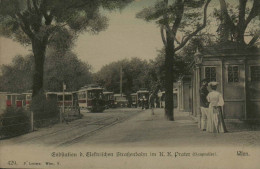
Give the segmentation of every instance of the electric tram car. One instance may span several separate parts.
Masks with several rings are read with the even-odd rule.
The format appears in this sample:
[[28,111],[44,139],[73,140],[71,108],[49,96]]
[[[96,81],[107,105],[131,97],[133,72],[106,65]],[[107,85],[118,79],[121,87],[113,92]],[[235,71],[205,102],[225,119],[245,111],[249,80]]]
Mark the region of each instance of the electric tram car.
[[116,107],[127,107],[128,105],[128,101],[126,97],[126,95],[122,94],[114,94],[114,98],[115,102],[114,102]]
[[92,112],[103,112],[105,109],[106,108],[105,101],[103,93],[103,88],[100,87],[95,85],[90,85],[82,88],[77,92],[78,98],[79,107],[82,109],[87,109],[91,111]]
[[138,107],[142,107],[145,106],[143,107],[147,109],[148,107],[149,109],[149,91],[145,89],[139,89],[141,90],[137,91],[138,105]]
[[0,92],[0,114],[4,112],[4,110],[8,107],[14,106],[15,107],[24,107],[26,105],[25,96],[25,95],[17,93]]
[[114,108],[115,106],[114,97],[114,93],[112,92],[103,92],[105,102],[106,108]]

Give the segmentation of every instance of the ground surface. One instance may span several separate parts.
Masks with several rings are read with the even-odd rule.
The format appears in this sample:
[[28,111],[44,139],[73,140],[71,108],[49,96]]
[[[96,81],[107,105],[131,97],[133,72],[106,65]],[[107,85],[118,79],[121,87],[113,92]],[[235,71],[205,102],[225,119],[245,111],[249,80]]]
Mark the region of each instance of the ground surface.
[[209,146],[228,146],[251,147],[260,146],[260,129],[257,125],[249,128],[241,123],[236,123],[230,122],[226,124],[229,131],[228,133],[216,134],[204,132],[199,130],[195,121],[185,112],[175,112],[175,121],[166,121],[164,118],[164,113],[163,109],[155,109],[155,115],[151,115],[151,110],[131,109],[109,109],[102,113],[91,113],[83,112],[83,118],[69,123],[58,124],[48,128],[40,129],[34,132],[13,138],[0,141],[1,145],[31,145],[31,144],[44,146],[65,147],[87,145],[118,146],[119,147],[130,146],[139,147],[167,147],[190,146],[194,147]]

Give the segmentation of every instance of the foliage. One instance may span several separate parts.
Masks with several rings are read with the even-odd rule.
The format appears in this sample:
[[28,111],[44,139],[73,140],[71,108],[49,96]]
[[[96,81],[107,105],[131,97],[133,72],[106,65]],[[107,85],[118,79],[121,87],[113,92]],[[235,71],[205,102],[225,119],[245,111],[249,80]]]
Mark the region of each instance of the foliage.
[[12,107],[7,107],[3,114],[2,114],[0,118],[2,123],[2,126],[0,126],[0,134],[6,136],[13,136],[25,133],[29,131],[30,129],[30,118],[29,113],[22,108]]
[[[135,17],[143,19],[149,22],[154,21],[160,26],[161,30],[161,34],[165,45],[166,40],[165,38],[164,31],[169,33],[170,38],[174,39],[175,51],[179,50],[186,45],[187,42],[195,35],[203,29],[206,25],[206,12],[207,6],[211,0],[207,0],[206,4],[204,0],[195,0],[185,1],[181,0],[173,1],[163,0],[162,1],[158,1],[151,7],[145,8],[135,15],[137,16]],[[205,5],[204,11],[200,9]]]
[[34,100],[33,100],[31,105],[31,109],[34,113],[34,117],[36,121],[36,122],[40,120],[45,120],[51,118],[58,118],[59,112],[58,104],[56,99],[46,99],[45,95],[39,95],[37,96],[36,96]]
[[94,75],[94,81],[105,87],[108,91],[114,91],[115,93],[119,93],[120,91],[120,67],[122,67],[123,75],[123,93],[124,93],[128,95],[134,92],[135,92],[141,88],[149,87],[148,84],[149,80],[146,75],[148,69],[148,65],[147,61],[139,59],[140,58],[132,58],[131,60],[125,59],[120,61],[114,62],[111,63],[102,67],[101,70]]
[[[49,91],[62,91],[62,83],[65,82],[68,91],[74,91],[78,89],[86,84],[91,82],[92,78],[91,70],[91,66],[88,64],[79,60],[75,54],[71,52],[61,53],[57,53],[52,51],[48,53],[45,63],[44,80],[44,88]],[[34,67],[33,65],[34,59],[32,55],[28,55],[24,57],[19,55],[15,57],[10,65],[2,65],[1,68],[2,74],[0,77],[1,82],[0,85],[0,91],[17,92],[24,92],[32,89],[32,76]]]
[[[138,19],[139,18],[143,19],[147,21],[154,21],[159,25],[160,29],[161,37],[164,45],[165,57],[164,65],[165,69],[164,73],[165,75],[165,91],[166,95],[165,100],[165,114],[168,120],[173,120],[173,95],[174,69],[174,62],[178,61],[176,56],[176,52],[183,48],[188,42],[190,40],[202,30],[206,27],[207,15],[207,9],[209,4],[212,0],[189,0],[191,1],[183,0],[177,0],[173,1],[169,0],[162,0],[157,2],[151,7],[145,8],[136,15]],[[201,24],[201,20],[203,20]]]
[[86,84],[91,83],[92,79],[91,67],[89,64],[78,59],[76,55],[73,52],[59,53],[51,52],[48,57],[47,55],[45,66],[44,87],[45,89],[51,91],[62,91],[62,87],[63,81],[66,85],[66,90],[71,91],[75,91]]
[[[246,1],[248,0],[241,0],[236,2],[230,3],[228,3],[224,0],[219,0],[220,5],[220,9],[215,8],[214,12],[214,16],[216,17],[219,22],[219,29],[218,27],[219,37],[220,41],[231,41],[250,47],[255,45],[259,39],[260,33],[259,24],[260,26],[260,1],[258,0]],[[246,33],[252,37],[248,43],[245,38],[246,34]]]
[[[133,58],[130,60],[125,59],[120,61],[111,63],[101,68],[101,70],[94,75],[94,81],[105,87],[108,91],[112,91],[116,93],[120,93],[120,68],[122,65],[123,75],[123,93],[128,95],[137,91],[141,88],[145,88],[152,91],[156,91],[160,89],[163,90],[165,89],[165,68],[164,66],[165,54],[163,50],[161,50],[158,55],[155,59],[148,62],[144,60],[137,58]],[[175,70],[173,74],[175,82],[177,81],[180,74],[185,71],[187,67],[183,59],[176,55],[175,57],[175,61],[173,66]]]
[[34,56],[30,55],[23,57],[19,55],[15,57],[14,57],[11,64],[7,65],[2,65],[1,68],[2,75],[0,77],[0,82],[1,80],[0,86],[0,90],[2,91],[15,92],[24,92],[28,90],[31,90],[32,84],[33,61],[33,57]]
[[43,73],[46,50],[48,46],[53,46],[60,51],[71,49],[74,40],[80,32],[87,31],[93,33],[97,33],[103,30],[108,26],[106,17],[101,14],[100,8],[111,10],[124,8],[123,7],[133,0],[65,0],[18,0],[0,0],[0,35],[13,39],[25,45],[32,45],[32,49],[34,58],[34,65],[35,67],[33,75],[33,97],[38,94],[43,90]]

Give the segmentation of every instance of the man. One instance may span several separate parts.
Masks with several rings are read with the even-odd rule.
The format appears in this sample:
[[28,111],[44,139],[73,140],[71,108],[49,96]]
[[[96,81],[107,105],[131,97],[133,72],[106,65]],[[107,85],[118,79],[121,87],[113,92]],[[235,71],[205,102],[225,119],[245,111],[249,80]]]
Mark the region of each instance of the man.
[[207,79],[203,79],[201,82],[202,85],[200,89],[200,102],[201,114],[201,118],[200,129],[204,131],[206,131],[207,124],[207,120],[208,110],[209,104],[207,100],[207,96],[209,92],[207,88],[208,84],[208,83]]

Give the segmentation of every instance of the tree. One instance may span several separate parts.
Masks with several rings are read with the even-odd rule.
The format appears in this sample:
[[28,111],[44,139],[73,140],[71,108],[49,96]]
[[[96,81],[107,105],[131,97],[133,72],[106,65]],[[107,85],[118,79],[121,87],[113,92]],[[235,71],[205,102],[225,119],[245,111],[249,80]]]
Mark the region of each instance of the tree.
[[[154,60],[150,60],[148,74],[147,76],[149,77],[149,85],[151,90],[156,92],[157,91],[160,89],[163,90],[165,90],[165,70],[166,70],[164,65],[165,52],[164,50],[160,50],[157,56]],[[178,81],[179,76],[183,75],[184,73],[188,71],[188,68],[189,62],[186,62],[191,58],[186,57],[183,53],[180,55],[178,54],[174,55],[173,70],[174,70],[173,75],[173,80],[174,82]],[[181,57],[181,56],[185,56],[185,57]]]
[[[247,1],[249,0],[240,0],[238,1],[238,5],[232,6],[234,5],[227,4],[225,0],[219,0],[220,6],[220,10],[215,10],[215,15],[220,22],[219,31],[220,37],[222,37],[221,41],[225,41],[229,40],[245,46],[250,47],[254,45],[258,40],[260,35],[259,22],[258,20],[258,22],[254,28],[251,27],[251,33],[252,39],[248,42],[250,43],[246,43],[245,38],[245,33],[250,24],[251,23],[256,20],[260,18],[260,1],[258,0],[252,0],[253,2],[254,3]],[[247,6],[251,5],[252,7],[250,8]]]
[[[165,56],[165,90],[166,94],[165,101],[165,115],[168,120],[174,120],[173,111],[173,69],[174,57],[175,53],[184,47],[190,39],[202,30],[206,26],[207,14],[207,9],[209,4],[211,0],[193,0],[176,0],[171,3],[167,0],[157,1],[154,6],[149,8],[145,8],[137,14],[137,17],[150,21],[155,20],[160,28],[162,40],[164,44]],[[203,13],[203,24],[198,23],[201,19],[201,9],[204,4]],[[180,34],[179,31],[183,34],[181,39],[179,38]],[[194,31],[191,26],[195,27]]]
[[138,58],[133,58],[130,60],[126,59],[111,63],[102,67],[101,70],[94,75],[94,80],[97,84],[98,83],[104,87],[108,90],[117,93],[121,92],[120,91],[120,69],[122,66],[123,76],[123,91],[126,95],[130,95],[131,93],[135,92],[141,88],[149,88],[149,84],[150,80],[148,76],[147,75],[149,67],[149,65],[146,60],[142,60]]
[[100,11],[100,7],[110,10],[123,7],[133,0],[65,0],[18,0],[0,0],[0,35],[13,39],[23,44],[32,46],[34,60],[33,87],[33,97],[43,92],[43,77],[46,48],[53,43],[58,48],[60,44],[66,44],[62,46],[64,50],[71,46],[71,43],[79,32],[86,31],[97,33],[103,30],[107,27],[107,18],[101,15]]
[[78,59],[76,55],[70,51],[65,52],[67,53],[62,53],[50,52],[50,53],[46,58],[44,82],[44,87],[46,90],[53,91],[62,91],[62,87],[63,81],[66,85],[66,90],[69,91],[76,91],[80,89],[80,87],[82,87],[92,82],[92,74],[91,69],[93,68],[89,64]]
[[[79,60],[74,53],[68,51],[62,54],[53,52],[47,52],[45,64],[44,77],[44,86],[45,90],[52,91],[62,91],[62,85],[64,81],[67,86],[67,91],[75,91],[86,84],[91,83],[92,79],[91,67],[90,65]],[[2,65],[1,68],[2,74],[0,77],[1,82],[0,85],[0,91],[15,92],[23,92],[31,90],[32,84],[32,76],[34,69],[33,63],[34,57],[31,55],[24,56],[26,57],[18,56],[14,57],[12,64],[8,65]]]
[[32,80],[33,66],[33,57],[32,55],[28,55],[24,57],[23,57],[19,55],[15,57],[14,57],[11,64],[7,65],[2,65],[1,68],[2,75],[0,77],[0,81],[1,81],[0,85],[0,89],[1,91],[12,92],[24,92],[28,90],[31,90]]

